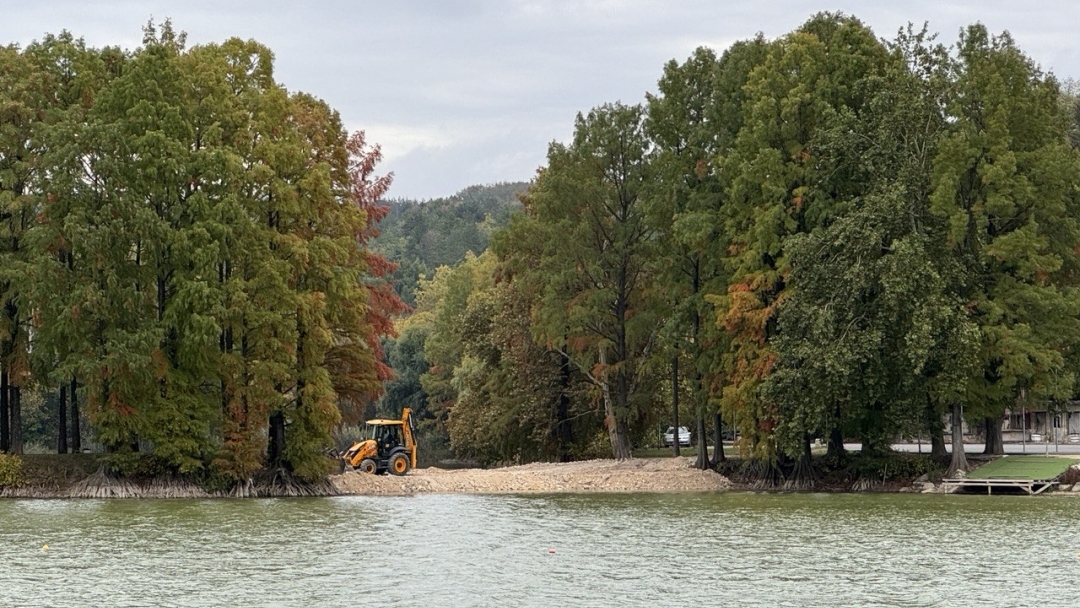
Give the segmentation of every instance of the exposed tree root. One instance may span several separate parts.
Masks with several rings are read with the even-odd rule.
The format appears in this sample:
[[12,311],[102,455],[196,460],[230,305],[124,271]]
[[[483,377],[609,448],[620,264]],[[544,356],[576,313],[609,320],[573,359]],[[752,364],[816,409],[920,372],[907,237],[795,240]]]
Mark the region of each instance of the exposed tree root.
[[105,467],[101,467],[94,473],[85,479],[74,484],[68,491],[67,496],[73,498],[140,498],[144,496],[142,488],[126,479],[113,476],[107,473]]
[[122,498],[192,498],[233,497],[238,498],[331,496],[341,494],[328,478],[316,483],[305,482],[283,469],[263,471],[255,477],[236,482],[228,491],[208,492],[198,484],[183,477],[167,475],[143,481],[137,481],[113,474],[104,466],[87,477],[69,486],[65,484],[27,484],[0,487],[0,497],[23,498],[86,498],[99,499]]
[[783,487],[786,490],[795,490],[799,491],[812,490],[816,485],[817,480],[810,455],[804,455],[796,460],[791,473],[784,482]]
[[283,469],[279,468],[264,473],[252,482],[250,491],[254,492],[253,496],[264,497],[296,497],[337,495],[338,491],[328,479],[313,483],[302,480]]
[[945,477],[950,478],[965,478],[971,467],[971,466],[963,453],[962,447],[960,450],[961,454],[959,457],[953,456],[950,461],[950,465],[945,474]]
[[58,496],[63,495],[61,490],[55,486],[48,486],[42,485],[32,486],[21,485],[17,486],[5,486],[0,489],[0,498],[54,498]]
[[143,497],[154,498],[204,498],[212,496],[197,485],[181,478],[169,477],[156,477],[142,487]]
[[248,498],[257,497],[257,493],[253,479],[249,478],[248,479],[237,481],[232,488],[228,491],[227,496],[237,498]]
[[68,489],[66,496],[73,498],[204,498],[212,496],[197,485],[186,479],[171,476],[154,478],[143,484],[139,484],[126,478],[110,475],[103,466],[89,477],[76,483]]
[[747,477],[750,481],[750,487],[755,490],[772,490],[780,487],[783,481],[783,473],[775,463],[770,461],[756,460],[748,462],[747,469]]
[[872,490],[882,484],[873,478],[861,477],[852,484],[851,489],[854,492],[863,492]]

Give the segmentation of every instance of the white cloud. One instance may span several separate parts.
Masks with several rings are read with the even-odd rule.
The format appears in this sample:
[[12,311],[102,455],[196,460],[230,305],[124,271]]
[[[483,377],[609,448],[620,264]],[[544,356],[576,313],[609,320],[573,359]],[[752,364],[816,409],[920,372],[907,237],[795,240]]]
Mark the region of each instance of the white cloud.
[[349,130],[364,130],[368,142],[380,144],[386,162],[390,162],[417,149],[438,150],[459,141],[460,137],[447,129],[403,124],[373,124],[369,125],[357,125]]
[[[5,5],[0,24],[0,42],[22,42],[67,28],[94,45],[136,46],[147,18],[172,18],[176,27],[188,32],[190,45],[233,37],[256,38],[275,51],[277,77],[291,89],[311,92],[338,109],[349,128],[362,129],[385,150],[384,169],[396,171],[393,196],[429,198],[450,194],[475,182],[528,179],[545,157],[548,142],[569,138],[575,114],[606,102],[638,103],[655,85],[667,60],[683,60],[702,43],[720,52],[732,42],[763,32],[768,38],[784,35],[824,7],[816,0],[697,2],[654,0],[458,0],[454,2],[347,0],[301,3],[282,0],[102,0],[92,3],[70,0],[41,0]],[[1080,17],[1080,4],[1059,0],[1019,5],[1013,0],[918,0],[885,4],[869,0],[840,0],[827,8],[858,16],[886,39],[907,23],[928,21],[944,42],[953,42],[960,28],[980,19],[995,33],[1007,28],[1032,59],[1063,78],[1080,76],[1080,45],[1073,30]]]

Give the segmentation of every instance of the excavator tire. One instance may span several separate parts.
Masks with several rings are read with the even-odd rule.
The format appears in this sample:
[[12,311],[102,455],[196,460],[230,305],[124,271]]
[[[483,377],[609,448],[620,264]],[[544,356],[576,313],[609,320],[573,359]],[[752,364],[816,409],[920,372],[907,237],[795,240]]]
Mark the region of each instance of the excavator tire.
[[369,458],[364,458],[361,462],[358,468],[359,471],[370,474],[375,474],[377,471],[377,465],[374,460]]
[[389,469],[392,474],[400,476],[406,474],[409,469],[409,459],[407,455],[402,453],[392,455],[389,464]]

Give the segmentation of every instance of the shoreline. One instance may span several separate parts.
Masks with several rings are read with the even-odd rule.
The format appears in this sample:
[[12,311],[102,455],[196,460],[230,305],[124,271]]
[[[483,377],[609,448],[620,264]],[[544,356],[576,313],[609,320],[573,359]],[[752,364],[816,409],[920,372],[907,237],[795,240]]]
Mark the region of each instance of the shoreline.
[[[68,499],[73,498],[199,498],[253,498],[353,496],[407,496],[423,494],[473,494],[506,495],[600,493],[698,493],[721,492],[836,493],[948,493],[956,489],[926,476],[852,485],[821,480],[811,489],[760,488],[748,483],[739,483],[713,470],[701,470],[693,467],[694,457],[635,458],[625,461],[602,459],[561,463],[534,463],[486,469],[482,468],[443,469],[431,467],[416,469],[403,476],[373,475],[352,471],[329,475],[323,483],[305,484],[280,473],[266,472],[251,482],[226,491],[210,492],[190,481],[168,477],[136,480],[107,476],[100,467],[87,475],[87,462],[96,464],[96,460],[86,459],[82,467],[56,468],[53,455],[27,468],[25,484],[0,488],[0,498]],[[1080,495],[1080,483],[1073,485],[1063,484],[1055,493]]]
[[352,471],[331,475],[321,484],[303,484],[290,480],[275,484],[262,479],[248,487],[246,491],[210,492],[187,480],[168,478],[137,480],[106,476],[100,468],[88,476],[68,470],[61,475],[39,466],[29,472],[27,481],[19,485],[0,488],[0,498],[46,499],[187,498],[257,498],[367,495],[378,496],[399,496],[436,493],[481,494],[638,493],[715,492],[732,490],[733,486],[727,478],[712,470],[703,471],[691,467],[692,458],[639,458],[626,461],[593,460],[564,463],[535,463],[488,469],[478,468],[442,469],[433,467],[416,469],[403,476],[373,475]]

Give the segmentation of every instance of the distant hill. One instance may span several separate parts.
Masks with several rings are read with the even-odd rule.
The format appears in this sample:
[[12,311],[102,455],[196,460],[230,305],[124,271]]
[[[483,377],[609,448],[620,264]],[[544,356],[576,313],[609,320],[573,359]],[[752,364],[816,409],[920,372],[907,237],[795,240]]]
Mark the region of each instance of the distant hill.
[[407,303],[413,306],[419,275],[431,276],[434,269],[442,265],[452,266],[464,258],[467,251],[479,254],[487,248],[490,236],[494,230],[506,226],[513,211],[521,207],[516,197],[529,186],[524,181],[489,185],[470,186],[452,196],[425,201],[395,199],[384,201],[390,208],[389,214],[379,225],[382,234],[370,244],[374,251],[399,264],[394,277],[398,292]]

